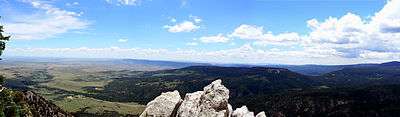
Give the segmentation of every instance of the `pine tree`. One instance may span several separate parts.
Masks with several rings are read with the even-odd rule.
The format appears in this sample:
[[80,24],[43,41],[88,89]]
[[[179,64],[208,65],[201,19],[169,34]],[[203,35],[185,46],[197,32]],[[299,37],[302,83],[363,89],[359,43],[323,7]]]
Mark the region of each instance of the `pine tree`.
[[[0,25],[0,56],[1,56],[5,48],[6,42],[7,41],[10,39],[10,36],[4,36],[2,33],[4,32],[3,27],[4,26]],[[4,76],[0,76],[0,90],[2,87],[3,82],[4,84],[4,78],[5,80]],[[1,15],[0,17],[1,19]],[[1,57],[0,59],[1,61]]]
[[[4,36],[3,33],[4,32],[3,27],[4,26],[0,25],[0,56],[1,56],[6,46],[6,40],[7,42],[10,38],[10,36]],[[0,17],[1,19],[1,15]]]

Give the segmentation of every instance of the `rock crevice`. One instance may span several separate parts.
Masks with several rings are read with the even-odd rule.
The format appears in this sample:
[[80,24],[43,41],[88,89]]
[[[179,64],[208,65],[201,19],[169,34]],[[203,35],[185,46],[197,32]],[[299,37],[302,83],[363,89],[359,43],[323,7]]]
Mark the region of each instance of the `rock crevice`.
[[232,106],[228,103],[229,97],[229,91],[226,87],[222,85],[222,80],[216,80],[209,85],[203,88],[203,91],[199,91],[192,93],[187,93],[182,101],[178,91],[169,92],[163,93],[152,101],[148,103],[146,108],[144,112],[139,117],[265,117],[265,113],[261,112],[254,116],[254,113],[249,111],[246,106],[244,106],[233,111]]

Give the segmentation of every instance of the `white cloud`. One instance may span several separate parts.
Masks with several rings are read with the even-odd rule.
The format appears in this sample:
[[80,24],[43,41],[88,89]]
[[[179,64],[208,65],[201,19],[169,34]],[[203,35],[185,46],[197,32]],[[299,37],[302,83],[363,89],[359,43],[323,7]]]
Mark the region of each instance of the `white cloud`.
[[371,24],[372,25],[379,27],[378,29],[382,30],[380,31],[386,33],[400,33],[400,0],[389,0],[382,10],[381,10],[377,13],[375,15],[372,19]]
[[190,21],[184,21],[180,23],[172,26],[168,25],[165,25],[164,28],[165,28],[170,32],[174,33],[183,32],[193,32],[200,28],[200,26],[199,26],[194,23]]
[[360,16],[349,12],[341,17],[330,17],[323,21],[319,21],[314,18],[306,22],[311,31],[303,35],[291,32],[274,34],[271,32],[266,32],[263,27],[259,26],[243,24],[236,28],[229,36],[254,41],[254,45],[261,45],[265,46],[270,45],[295,45],[303,48],[305,52],[323,56],[328,55],[325,53],[331,53],[329,56],[343,57],[348,59],[359,58],[379,58],[381,59],[386,58],[390,59],[397,58],[400,53],[400,0],[389,0],[386,5],[369,20],[365,20]]
[[309,37],[313,42],[322,43],[344,44],[355,43],[360,43],[361,39],[357,37],[359,36],[363,36],[366,32],[362,30],[365,29],[365,24],[359,16],[351,13],[349,13],[338,19],[338,18],[331,17],[326,20],[325,21],[320,23],[315,19],[310,20],[307,22],[309,27],[313,30],[309,33]]
[[200,37],[199,40],[204,43],[226,43],[231,40],[229,38],[224,36],[224,35],[220,33],[220,34],[213,36],[208,36]]
[[127,39],[119,39],[118,42],[122,42],[120,43],[126,42],[129,40]]
[[178,23],[175,22],[177,22],[177,19],[173,18],[170,18],[170,22],[172,23],[177,23],[176,24],[172,25],[166,25],[162,27],[168,30],[168,31],[172,33],[185,32],[193,32],[200,28],[199,23],[201,23],[202,19],[201,18],[197,16],[189,15],[189,20],[185,20],[185,21]]
[[389,57],[394,57],[391,55],[399,55],[395,53],[400,53],[400,0],[391,0],[378,12],[368,21],[364,20],[359,16],[355,14],[349,13],[339,18],[331,17],[324,21],[320,22],[315,19],[310,20],[307,22],[312,31],[307,35],[306,46],[315,46],[317,45],[324,46],[327,48],[336,50],[338,53],[338,55],[348,58],[373,58],[370,56],[381,56],[374,58]]
[[187,61],[212,62],[229,63],[271,63],[294,64],[306,64],[321,63],[319,64],[357,63],[368,62],[369,59],[347,59],[341,58],[332,54],[332,51],[322,50],[316,49],[318,48],[292,51],[282,50],[265,50],[254,48],[249,44],[245,44],[237,48],[228,49],[213,51],[206,51],[186,49],[166,50],[168,49],[132,48],[121,48],[117,47],[99,48],[90,48],[86,47],[74,48],[17,48],[9,47],[4,54],[7,56],[29,56],[52,57],[75,57],[79,58],[83,56],[90,58],[125,58],[148,59],[166,60]]
[[131,6],[134,5],[132,6],[139,5],[140,0],[104,0],[108,3],[111,4],[115,4],[119,6],[126,5]]
[[88,22],[80,19],[79,16],[83,13],[78,13],[64,10],[49,4],[43,3],[41,1],[31,0],[26,0],[22,2],[32,5],[32,7],[38,10],[35,14],[17,14],[9,17],[15,17],[16,21],[10,21],[5,24],[7,27],[5,30],[13,36],[13,39],[33,40],[36,39],[45,39],[73,30],[79,30],[87,28],[89,24]]
[[237,37],[243,39],[251,40],[255,40],[256,41],[255,44],[259,45],[263,45],[272,44],[277,45],[275,44],[282,45],[295,44],[300,42],[301,38],[299,34],[292,32],[285,33],[281,33],[277,35],[275,35],[271,32],[264,32],[264,28],[262,27],[257,26],[253,25],[242,24],[233,31],[230,35],[232,37]]
[[244,39],[251,39],[260,40],[262,39],[264,34],[263,29],[263,27],[259,27],[252,25],[243,24],[241,25],[237,28],[234,31],[231,35],[231,36],[238,37]]
[[[251,41],[254,45],[248,44],[235,48],[212,51],[181,49],[173,50],[149,48],[121,48],[117,47],[101,48],[89,48],[85,47],[79,48],[10,48],[6,51],[6,55],[28,56],[32,55],[68,57],[85,57],[102,58],[106,57],[121,58],[157,59],[195,61],[220,62],[272,63],[299,64],[340,64],[370,62],[380,62],[400,59],[400,0],[392,0],[387,2],[383,9],[376,13],[370,18],[364,18],[356,14],[348,13],[340,17],[330,17],[324,20],[312,19],[306,22],[311,31],[302,35],[294,32],[273,33],[265,29],[261,26],[243,24],[237,27],[228,37],[221,34],[199,38],[193,42],[185,44],[193,46],[200,44],[196,42],[210,43],[215,42],[224,43],[234,38],[238,38]],[[66,11],[47,4],[38,3],[31,1],[32,6],[43,11],[41,15],[32,15],[29,22],[16,22],[11,30],[16,37],[28,39],[46,38],[73,30],[83,29],[89,24],[79,19],[79,13],[71,12]],[[201,19],[193,16],[189,16],[189,20],[181,22],[172,21],[173,25],[169,25],[163,26],[170,32],[193,32],[200,28]],[[255,45],[273,45],[272,49],[259,48]],[[296,47],[295,49],[276,46],[281,44]],[[46,22],[55,22],[55,24],[50,25]],[[41,17],[43,13],[47,17]],[[62,16],[60,20],[54,20]],[[25,25],[32,26],[27,28]],[[36,29],[45,29],[45,31],[41,30]]]

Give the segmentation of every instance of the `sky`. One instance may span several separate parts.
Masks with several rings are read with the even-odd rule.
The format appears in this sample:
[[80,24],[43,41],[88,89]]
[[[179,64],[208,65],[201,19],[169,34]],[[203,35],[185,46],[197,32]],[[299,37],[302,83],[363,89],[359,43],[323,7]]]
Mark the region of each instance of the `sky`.
[[40,57],[93,58],[122,58],[203,62],[221,63],[298,64],[342,64],[375,63],[400,60],[400,0],[0,0],[0,22],[5,28],[6,33],[12,36],[12,40],[8,44],[4,56],[8,57],[17,56]]

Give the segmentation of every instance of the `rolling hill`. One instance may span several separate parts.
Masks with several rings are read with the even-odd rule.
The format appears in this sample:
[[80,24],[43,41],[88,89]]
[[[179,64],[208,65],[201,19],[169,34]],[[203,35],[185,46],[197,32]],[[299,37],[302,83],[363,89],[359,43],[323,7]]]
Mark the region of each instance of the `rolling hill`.
[[399,84],[400,82],[400,62],[388,62],[386,63],[379,64],[357,65],[359,66],[354,65],[352,66],[346,67],[341,70],[336,71],[325,74],[322,76],[327,84],[334,86],[347,85],[347,86],[352,85],[372,85],[393,84]]
[[236,67],[201,66],[200,66],[193,66],[180,69],[156,71],[143,73],[136,76],[113,81],[106,85],[102,91],[98,91],[92,90],[92,92],[97,93],[96,98],[100,98],[111,101],[132,101],[144,104],[151,100],[163,92],[167,91],[178,90],[183,94],[199,90],[216,79],[222,79],[225,86],[231,91],[230,94],[232,101],[239,97],[244,97],[257,95],[274,93],[289,90],[301,90],[304,88],[311,88],[319,84],[311,77],[296,73],[286,69],[278,68],[274,68],[254,67],[250,68]]

